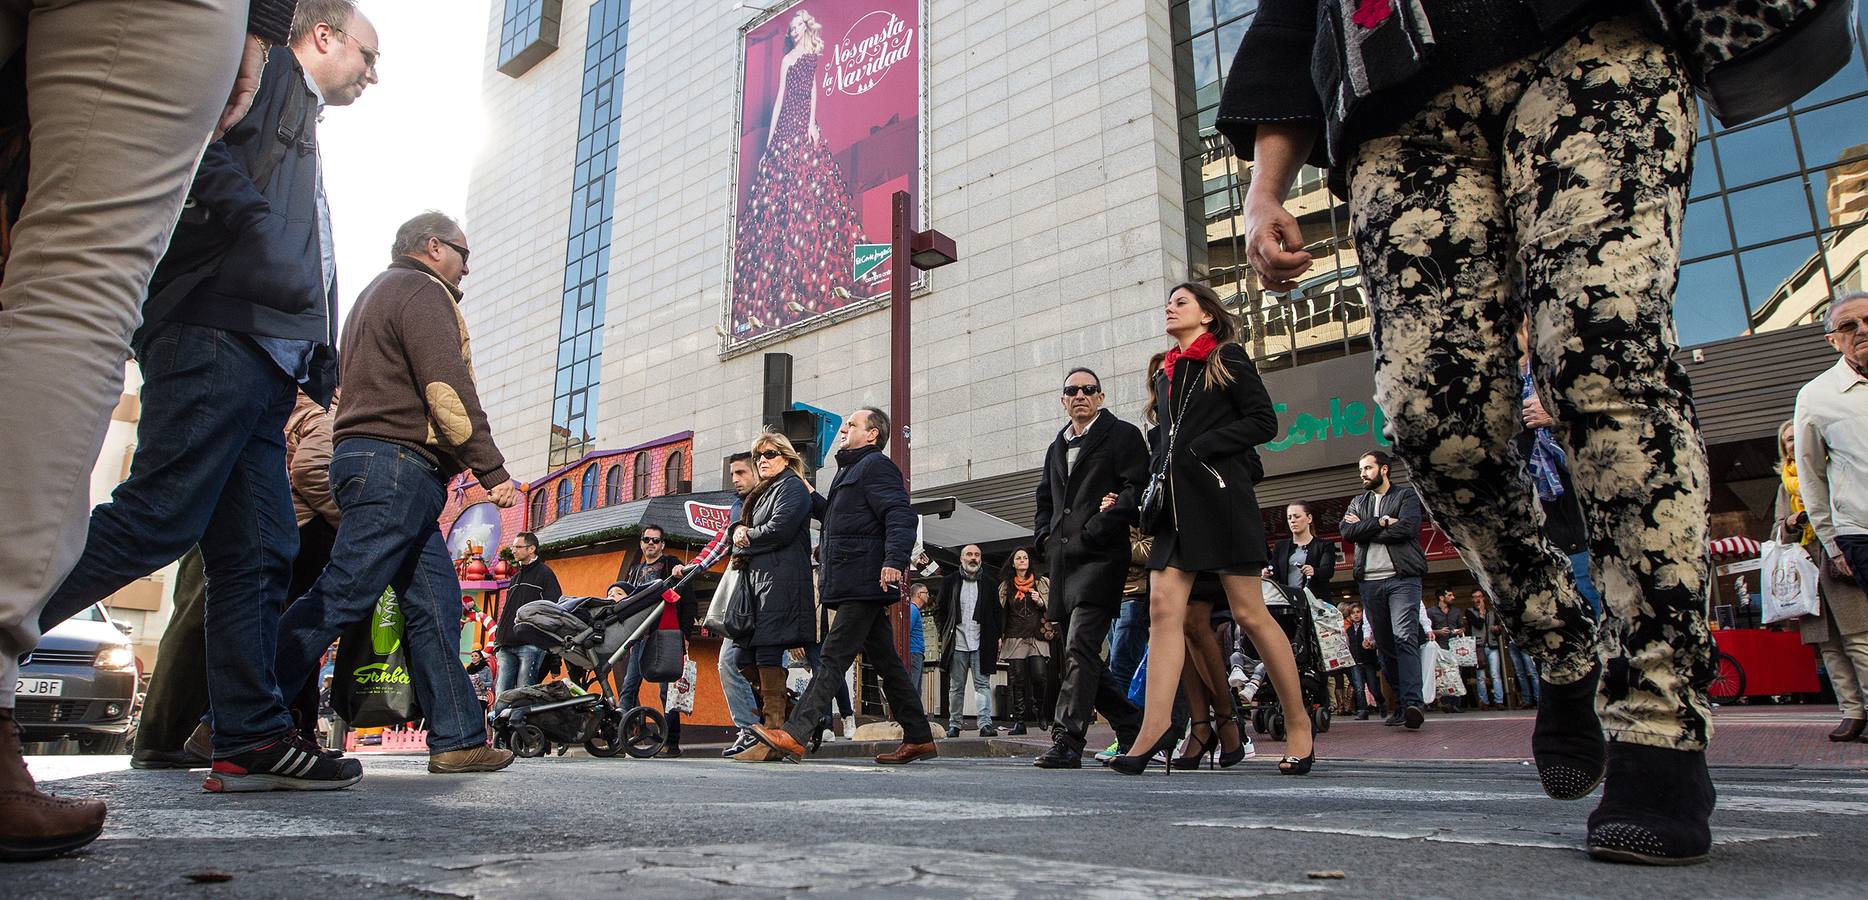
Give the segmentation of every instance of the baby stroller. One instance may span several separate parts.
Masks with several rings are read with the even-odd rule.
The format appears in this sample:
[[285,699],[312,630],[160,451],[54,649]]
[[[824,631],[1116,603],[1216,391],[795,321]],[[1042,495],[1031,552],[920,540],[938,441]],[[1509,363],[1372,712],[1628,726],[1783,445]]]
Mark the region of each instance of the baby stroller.
[[609,758],[623,752],[634,758],[651,758],[661,750],[666,737],[666,722],[660,710],[634,704],[635,698],[628,698],[626,707],[612,693],[610,672],[657,627],[668,596],[691,576],[691,572],[679,580],[662,579],[636,589],[620,601],[588,597],[567,597],[556,601],[538,600],[526,604],[516,612],[512,640],[555,653],[570,663],[590,670],[596,675],[596,692],[583,691],[564,681],[510,690],[498,696],[500,708],[491,721],[496,741],[523,757],[541,757],[555,744],[581,743],[592,756]]
[[[1320,643],[1308,591],[1294,592],[1268,578],[1262,579],[1264,603],[1291,643],[1306,709],[1317,734],[1327,732],[1330,725],[1330,707],[1324,655]],[[1260,692],[1266,678],[1262,664],[1244,667],[1253,673],[1245,685],[1238,686],[1242,700],[1251,702],[1251,721],[1254,732],[1282,740],[1286,737],[1286,713],[1273,692]],[[1240,651],[1234,655],[1234,667],[1238,669],[1241,655],[1254,661],[1264,658],[1243,629],[1237,629]],[[1261,693],[1268,699],[1256,699]]]

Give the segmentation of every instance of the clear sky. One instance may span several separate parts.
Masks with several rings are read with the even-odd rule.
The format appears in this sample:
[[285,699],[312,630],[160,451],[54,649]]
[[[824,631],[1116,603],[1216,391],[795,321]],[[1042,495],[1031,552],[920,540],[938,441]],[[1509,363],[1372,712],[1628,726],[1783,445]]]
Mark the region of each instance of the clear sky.
[[341,309],[347,310],[352,299],[385,267],[396,227],[412,215],[432,207],[459,218],[464,214],[469,175],[482,145],[483,119],[479,99],[485,67],[490,0],[361,0],[360,7],[376,27],[380,41],[379,83],[370,87],[354,105],[326,110],[319,132],[334,232]]

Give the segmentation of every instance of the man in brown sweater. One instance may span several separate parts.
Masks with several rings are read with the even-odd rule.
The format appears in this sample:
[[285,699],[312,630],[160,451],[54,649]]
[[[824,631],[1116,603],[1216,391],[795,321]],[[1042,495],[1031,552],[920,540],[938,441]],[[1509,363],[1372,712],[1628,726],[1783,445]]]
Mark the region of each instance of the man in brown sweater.
[[483,710],[460,659],[460,612],[457,580],[436,520],[447,499],[446,483],[461,470],[471,470],[497,505],[510,508],[517,497],[477,397],[466,326],[458,311],[459,283],[468,272],[468,239],[453,219],[428,211],[399,228],[389,269],[364,289],[348,315],[342,339],[341,379],[345,396],[336,418],[330,477],[342,515],[328,568],[281,620],[276,673],[281,691],[290,695],[314,675],[324,650],[342,633],[370,615],[385,583],[401,598],[411,682],[427,722],[431,773],[491,772],[510,764],[512,753],[488,747]]

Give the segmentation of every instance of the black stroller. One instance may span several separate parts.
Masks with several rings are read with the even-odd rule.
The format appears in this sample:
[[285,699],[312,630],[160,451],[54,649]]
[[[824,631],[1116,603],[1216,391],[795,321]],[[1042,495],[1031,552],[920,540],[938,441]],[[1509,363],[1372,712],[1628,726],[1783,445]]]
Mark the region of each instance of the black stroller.
[[[1328,732],[1331,720],[1328,683],[1323,655],[1307,591],[1294,592],[1268,578],[1261,580],[1265,604],[1290,641],[1306,707],[1305,714],[1311,718],[1315,733]],[[1263,685],[1263,665],[1257,664],[1253,675],[1251,717],[1253,730],[1260,734],[1270,733],[1277,741],[1286,737],[1286,712],[1276,698],[1275,692],[1256,690]],[[1242,629],[1237,629],[1237,639],[1241,653],[1255,662],[1263,657]]]
[[662,579],[636,589],[620,601],[578,596],[529,602],[516,613],[512,640],[558,654],[570,663],[593,671],[597,690],[589,692],[563,681],[509,690],[498,697],[499,710],[491,720],[496,743],[510,748],[519,757],[540,757],[551,751],[551,746],[581,743],[592,756],[609,758],[623,752],[634,758],[653,758],[662,748],[668,732],[662,711],[638,705],[629,697],[627,708],[612,694],[611,671],[658,626],[664,606],[663,595],[684,583],[692,572],[679,579]]

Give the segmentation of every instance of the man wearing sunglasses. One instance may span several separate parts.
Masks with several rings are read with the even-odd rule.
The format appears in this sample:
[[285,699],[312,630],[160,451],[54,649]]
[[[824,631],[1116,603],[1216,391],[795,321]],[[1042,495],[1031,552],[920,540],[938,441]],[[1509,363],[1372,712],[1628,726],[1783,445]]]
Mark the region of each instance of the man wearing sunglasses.
[[[644,523],[639,538],[639,556],[633,564],[626,563],[619,575],[620,580],[637,587],[662,579],[674,577],[680,568],[679,561],[666,553],[667,541],[665,530],[661,526],[651,523]],[[634,703],[642,686],[641,654],[632,651],[628,660],[620,693],[627,703]],[[698,604],[691,592],[683,591],[676,608],[684,636],[691,639],[693,624],[698,617]],[[661,756],[680,757],[680,714],[667,713],[667,738]],[[667,701],[669,684],[659,684],[659,694],[664,705]]]
[[[1852,577],[1868,592],[1868,291],[1839,296],[1826,315],[1826,339],[1842,358],[1798,391],[1793,422],[1797,488],[1821,547],[1816,548],[1834,573]],[[1844,634],[1844,625],[1854,627],[1868,615],[1847,591],[1837,590],[1826,594],[1821,625],[1827,636],[1820,648],[1846,717],[1829,738],[1837,742],[1859,740],[1868,726],[1862,710],[1868,687],[1860,683],[1868,674],[1868,633]]]
[[[1148,472],[1149,453],[1139,430],[1103,408],[1104,396],[1097,373],[1084,367],[1068,372],[1060,401],[1068,420],[1048,449],[1036,494],[1037,510],[1034,526],[1039,547],[1046,557],[1052,588],[1047,616],[1064,636],[1064,652],[1051,749],[1033,763],[1039,768],[1079,768],[1092,712],[1100,712],[1115,728],[1119,746],[1128,747],[1140,725],[1141,713],[1127,698],[1126,686],[1111,676],[1100,652],[1121,606],[1131,555],[1128,535]],[[1104,511],[1101,501],[1106,495],[1126,493],[1132,502],[1118,502]]]

